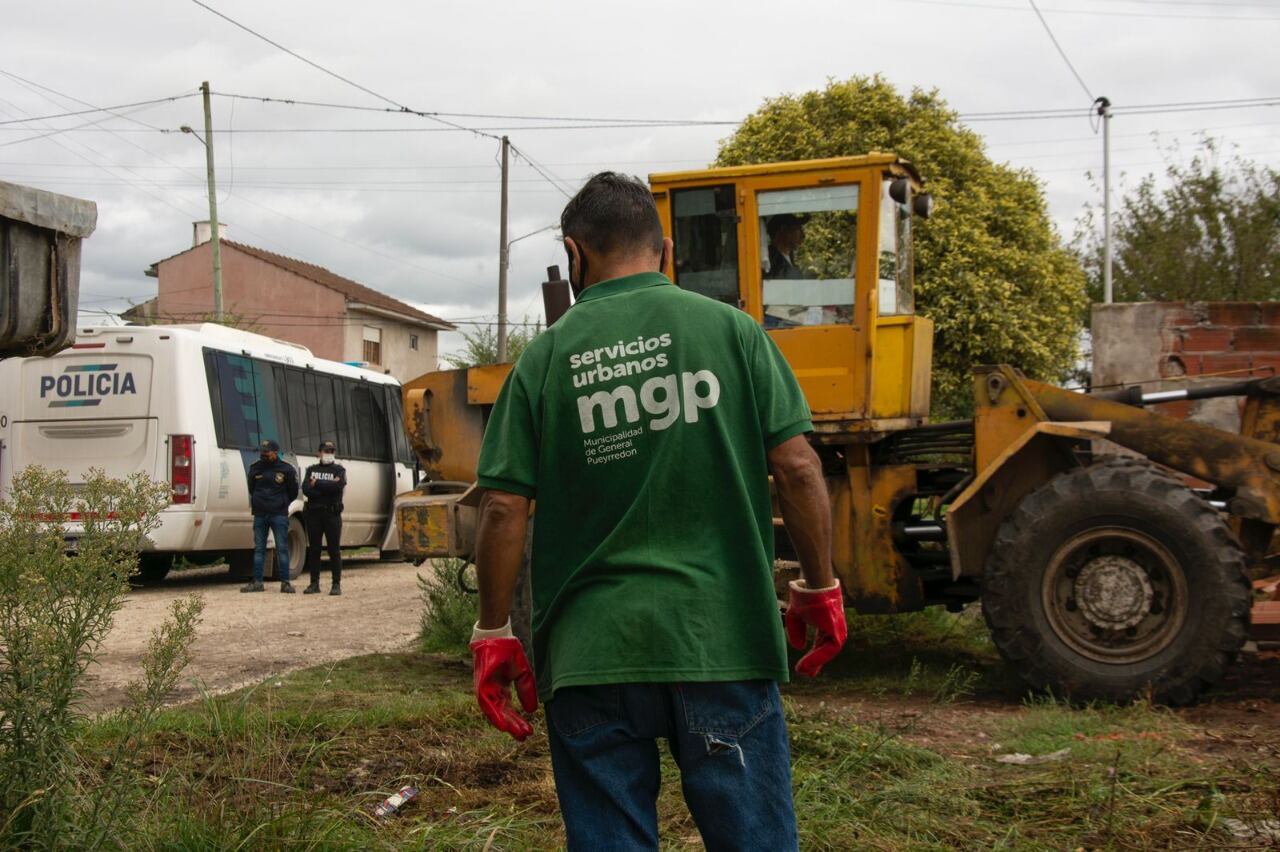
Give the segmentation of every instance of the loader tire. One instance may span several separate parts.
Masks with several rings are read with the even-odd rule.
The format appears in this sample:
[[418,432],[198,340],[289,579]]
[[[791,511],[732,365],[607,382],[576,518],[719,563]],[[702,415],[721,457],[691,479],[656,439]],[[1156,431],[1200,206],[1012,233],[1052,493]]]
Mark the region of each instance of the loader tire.
[[1114,460],[1060,474],[1024,499],[1001,525],[985,570],[982,597],[984,615],[1000,653],[1030,685],[1074,701],[1101,700],[1119,702],[1147,696],[1160,703],[1187,704],[1222,676],[1245,642],[1249,627],[1251,596],[1242,551],[1220,514],[1176,479],[1145,461]]

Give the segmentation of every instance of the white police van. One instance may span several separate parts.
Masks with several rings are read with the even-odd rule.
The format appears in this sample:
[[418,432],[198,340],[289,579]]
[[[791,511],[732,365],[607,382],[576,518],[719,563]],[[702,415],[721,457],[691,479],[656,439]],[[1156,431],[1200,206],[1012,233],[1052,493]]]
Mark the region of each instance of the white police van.
[[[246,573],[252,561],[252,524],[246,474],[264,438],[279,442],[281,457],[301,471],[314,462],[320,441],[334,440],[349,480],[344,496],[342,545],[394,551],[399,547],[392,509],[395,494],[413,487],[413,457],[403,426],[400,385],[394,378],[371,370],[316,358],[305,347],[214,324],[95,327],[79,329],[75,345],[53,357],[0,360],[0,499],[7,499],[14,472],[33,464],[66,470],[73,482],[81,481],[89,468],[97,467],[116,477],[142,472],[171,484],[171,501],[139,562],[141,574],[148,582],[162,580],[177,555],[199,563],[225,558],[236,573]],[[300,574],[306,558],[301,496],[290,506],[289,577]],[[77,530],[72,518],[67,533],[73,539]]]

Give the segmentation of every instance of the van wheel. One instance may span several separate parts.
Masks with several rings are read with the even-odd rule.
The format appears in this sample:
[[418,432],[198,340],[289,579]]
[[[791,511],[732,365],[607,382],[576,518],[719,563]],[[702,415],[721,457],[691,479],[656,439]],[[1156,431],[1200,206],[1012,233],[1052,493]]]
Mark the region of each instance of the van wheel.
[[1049,689],[1072,700],[1126,701],[1146,694],[1160,703],[1187,704],[1222,675],[1242,647],[1249,627],[1250,593],[1242,551],[1219,513],[1180,482],[1154,466],[1125,460],[1106,462],[1061,474],[1024,499],[1001,526],[985,571],[982,608],[998,650],[1033,687]]
[[[307,538],[304,526],[299,516],[292,516],[289,520],[287,539],[289,554],[289,562],[287,576],[290,581],[300,576],[305,565],[307,542]],[[271,561],[273,572],[271,576],[275,579],[283,579],[277,553]]]
[[137,571],[130,579],[132,585],[149,586],[158,584],[163,581],[172,568],[174,558],[173,554],[151,553],[144,553],[139,556]]

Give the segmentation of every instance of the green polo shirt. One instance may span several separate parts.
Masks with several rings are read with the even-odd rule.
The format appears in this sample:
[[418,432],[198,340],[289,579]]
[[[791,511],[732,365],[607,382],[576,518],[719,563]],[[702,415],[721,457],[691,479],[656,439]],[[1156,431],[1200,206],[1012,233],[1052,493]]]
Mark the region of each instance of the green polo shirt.
[[629,682],[715,681],[788,678],[786,654],[772,579],[773,533],[766,450],[812,429],[809,410],[791,369],[758,323],[740,310],[676,287],[662,274],[646,272],[589,286],[561,320],[532,341],[507,379],[487,425],[479,462],[479,485],[537,499],[532,556],[534,664],[543,701],[563,686]]

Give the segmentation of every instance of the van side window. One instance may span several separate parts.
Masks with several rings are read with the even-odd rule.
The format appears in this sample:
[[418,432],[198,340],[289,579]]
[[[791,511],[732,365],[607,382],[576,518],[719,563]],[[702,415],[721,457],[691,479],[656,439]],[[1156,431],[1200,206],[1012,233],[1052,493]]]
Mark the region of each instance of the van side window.
[[220,352],[207,352],[206,357],[207,371],[210,375],[210,394],[215,416],[215,425],[219,447],[226,448],[254,448],[257,443],[257,405],[252,372],[252,363],[249,359]]
[[277,366],[229,353],[206,350],[206,372],[209,378],[209,390],[219,448],[255,449],[261,440],[269,438],[279,442],[284,453],[292,450],[290,436],[282,429],[287,422],[285,400],[281,390],[283,370]]
[[400,388],[395,386],[384,386],[386,395],[389,418],[389,426],[391,433],[395,460],[409,466],[413,466],[415,460],[409,445],[404,423]]
[[253,368],[254,384],[257,407],[256,434],[251,430],[252,444],[256,445],[260,441],[270,439],[278,442],[282,452],[293,452],[295,449],[285,429],[285,408],[283,396],[277,374],[278,367],[263,362],[250,360]]
[[355,453],[358,457],[379,461],[390,461],[385,401],[380,386],[362,382],[349,382],[347,394]]
[[[339,441],[339,419],[334,386],[335,380],[327,376],[311,374],[307,375],[308,410],[311,414],[311,406],[314,405],[314,415],[316,447],[321,440]],[[347,452],[348,448],[339,446],[340,452]]]
[[313,453],[320,440],[316,434],[316,421],[313,402],[309,407],[307,401],[307,375],[301,370],[290,368],[285,370],[284,390],[287,401],[290,429],[291,442],[294,452]]
[[312,456],[322,440],[335,440],[343,457],[384,462],[397,461],[413,465],[413,456],[404,429],[399,387],[327,375],[214,350],[205,350],[205,367],[219,448],[252,450],[266,437],[278,441],[282,451]]

